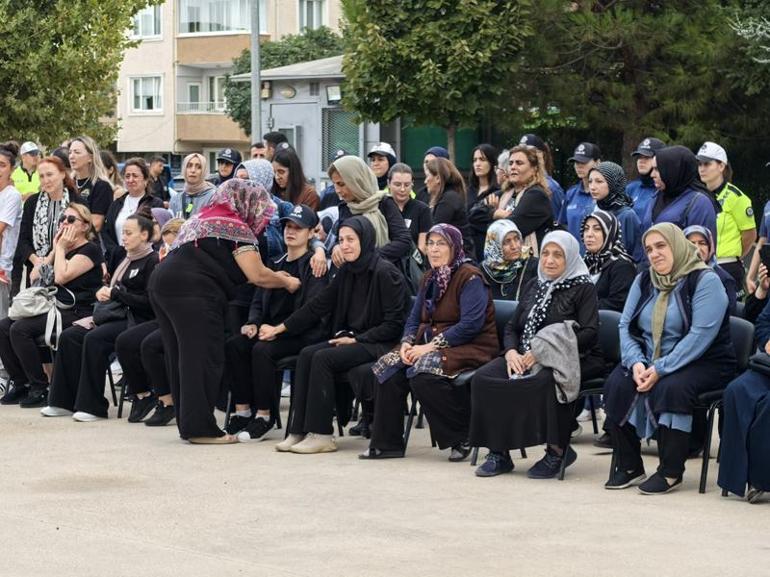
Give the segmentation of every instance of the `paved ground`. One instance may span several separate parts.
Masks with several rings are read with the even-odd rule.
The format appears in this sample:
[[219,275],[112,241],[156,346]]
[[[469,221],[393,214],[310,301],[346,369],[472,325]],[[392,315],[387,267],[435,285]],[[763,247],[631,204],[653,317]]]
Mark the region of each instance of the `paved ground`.
[[770,504],[752,506],[733,498],[722,500],[711,476],[707,495],[697,494],[697,465],[691,460],[682,491],[666,496],[645,498],[634,490],[611,492],[603,489],[610,457],[591,446],[589,434],[582,435],[576,447],[580,457],[563,482],[528,480],[523,473],[541,453],[534,448],[526,462],[517,457],[515,474],[491,479],[476,479],[468,463],[448,464],[446,454],[430,448],[426,430],[414,433],[406,460],[359,462],[356,457],[365,442],[347,436],[339,441],[339,453],[307,456],[275,453],[275,441],[227,446],[193,446],[179,441],[174,426],[158,430],[116,419],[97,423],[74,423],[68,418],[41,418],[36,410],[0,406],[0,520],[5,544],[0,559],[0,576],[216,576],[249,575],[333,577],[346,576],[583,576],[687,575],[710,576],[768,576]]

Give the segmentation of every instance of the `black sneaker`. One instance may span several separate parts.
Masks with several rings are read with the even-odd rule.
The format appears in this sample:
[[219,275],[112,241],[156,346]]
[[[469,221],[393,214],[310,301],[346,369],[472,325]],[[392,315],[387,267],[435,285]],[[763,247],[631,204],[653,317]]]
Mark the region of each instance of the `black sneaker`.
[[268,432],[274,428],[275,423],[273,419],[267,420],[263,417],[259,416],[254,419],[242,430],[237,435],[238,442],[247,442],[255,440],[264,440]]
[[611,449],[613,448],[611,438],[609,433],[605,432],[600,436],[593,441],[593,446],[600,448]]
[[460,462],[467,458],[470,453],[472,449],[466,441],[462,443],[452,447],[448,460],[451,462]]
[[137,423],[143,420],[157,404],[157,399],[152,394],[140,399],[136,397],[132,401],[130,413],[128,417],[128,423]]
[[234,435],[246,429],[246,427],[253,421],[253,416],[245,417],[235,414],[230,417],[227,427],[225,427],[225,431],[227,434]]
[[36,389],[34,390],[29,390],[27,396],[21,399],[19,402],[20,407],[25,408],[33,408],[44,407],[48,405],[48,389]]
[[[549,479],[558,476],[560,471],[563,457],[558,455],[551,447],[546,449],[546,453],[544,457],[529,469],[527,476],[533,479]],[[570,446],[566,454],[566,468],[574,463],[577,458],[576,452]]]
[[655,495],[668,493],[682,484],[682,476],[675,480],[673,484],[669,485],[668,481],[663,475],[657,472],[654,474],[638,487],[640,492],[647,495]]
[[144,421],[144,424],[148,426],[165,426],[172,422],[175,418],[175,413],[174,406],[166,406],[160,401],[158,400],[155,411],[148,419]]
[[487,455],[484,463],[475,470],[475,475],[481,477],[491,477],[510,472],[515,468],[509,453],[499,453],[490,451]]
[[0,404],[5,405],[12,405],[19,404],[21,400],[27,396],[29,392],[29,385],[17,385],[12,382],[10,382],[6,391],[2,398],[0,398]]
[[349,428],[348,433],[351,436],[360,436],[367,439],[371,437],[371,433],[369,423],[369,419],[365,417],[362,417],[357,424]]
[[646,479],[646,475],[643,468],[639,468],[632,471],[615,470],[612,474],[610,478],[604,485],[606,489],[615,490],[625,489],[640,483]]

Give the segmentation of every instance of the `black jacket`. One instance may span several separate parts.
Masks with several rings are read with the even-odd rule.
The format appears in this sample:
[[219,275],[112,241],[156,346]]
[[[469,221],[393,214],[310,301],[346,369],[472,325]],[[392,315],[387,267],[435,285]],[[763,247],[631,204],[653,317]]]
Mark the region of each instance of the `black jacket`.
[[516,224],[524,238],[534,232],[536,235],[538,247],[542,243],[543,237],[553,227],[554,219],[552,205],[550,199],[543,189],[535,185],[524,191],[510,218]]
[[459,192],[451,188],[445,189],[437,203],[432,210],[433,223],[437,224],[441,223],[453,225],[461,231],[463,238],[464,249],[466,257],[475,259],[476,255],[473,237],[473,232],[468,220],[468,208],[465,201]]
[[489,284],[493,299],[500,300],[519,301],[526,287],[532,279],[537,277],[538,261],[537,257],[529,257],[525,262],[524,266],[516,277],[512,282],[505,284],[500,284],[488,275],[487,271],[482,266],[481,269],[485,278]]
[[636,276],[636,266],[632,263],[626,260],[615,260],[610,263],[602,272],[595,285],[598,299],[598,308],[604,310],[610,310],[622,312],[631,286]]
[[134,325],[151,320],[155,318],[148,294],[147,287],[150,276],[159,261],[159,254],[154,251],[149,255],[131,263],[120,281],[112,288],[110,298],[127,306],[130,311],[129,317]]
[[[379,210],[383,215],[387,223],[390,242],[379,248],[379,254],[386,259],[394,263],[398,263],[410,253],[411,245],[411,236],[400,211],[394,200],[390,197],[386,196],[379,203]],[[342,202],[339,206],[339,213],[336,230],[338,233],[339,227],[343,226],[344,220],[353,216],[346,202]]]
[[[36,193],[27,198],[23,205],[22,215],[17,246],[15,256],[16,262],[28,264],[28,259],[35,251],[33,240],[33,221],[35,212],[40,195],[45,193]],[[70,202],[85,204],[78,194],[70,193]]]
[[[120,244],[120,239],[118,239],[115,227],[115,223],[120,212],[123,209],[127,195],[127,193],[112,202],[105,218],[105,222],[101,232],[101,237],[105,252],[105,259],[109,271],[112,272],[125,257],[125,251]],[[150,194],[146,194],[139,202],[138,209],[148,203],[151,208],[162,208],[164,204],[162,200]]]

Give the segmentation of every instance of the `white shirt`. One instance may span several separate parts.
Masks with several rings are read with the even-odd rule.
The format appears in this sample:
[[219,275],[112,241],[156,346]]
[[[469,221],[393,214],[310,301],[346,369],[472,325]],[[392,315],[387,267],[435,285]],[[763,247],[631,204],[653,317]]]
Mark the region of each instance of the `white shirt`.
[[16,250],[19,235],[21,216],[22,218],[22,207],[21,194],[14,186],[10,185],[4,188],[0,193],[0,222],[6,223],[6,227],[2,235],[0,250],[0,266],[10,279],[12,271],[14,255]]
[[142,196],[134,197],[126,195],[123,207],[116,218],[115,225],[115,229],[118,242],[120,246],[123,246],[122,237],[122,232],[123,226],[128,217],[135,213],[138,208]]

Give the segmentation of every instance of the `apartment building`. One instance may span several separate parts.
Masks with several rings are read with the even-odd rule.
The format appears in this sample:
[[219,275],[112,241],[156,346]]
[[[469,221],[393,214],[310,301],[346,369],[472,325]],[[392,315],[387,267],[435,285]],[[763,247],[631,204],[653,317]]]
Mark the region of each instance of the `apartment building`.
[[169,0],[161,5],[147,7],[136,15],[131,35],[139,44],[127,51],[120,70],[117,114],[119,126],[115,147],[120,158],[138,155],[162,154],[170,160],[173,169],[178,169],[182,156],[193,151],[204,151],[214,167],[215,152],[224,147],[234,147],[246,153],[250,138],[225,114],[224,79],[232,68],[232,60],[250,45],[251,2],[259,2],[260,18],[260,36],[263,42],[324,25],[337,30],[340,15],[339,0]]

